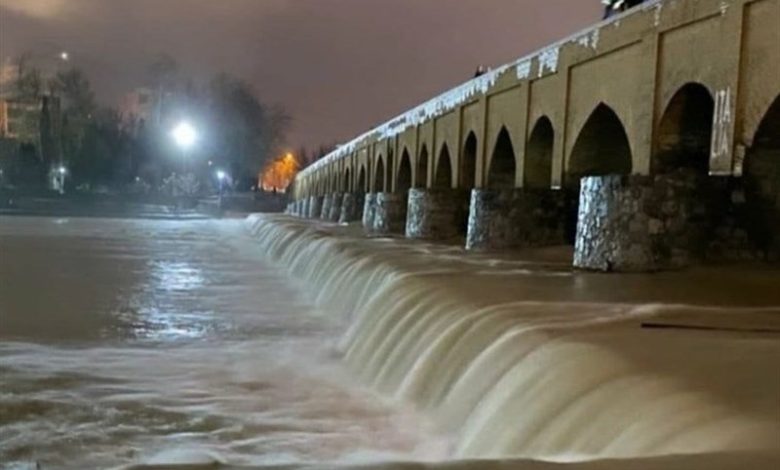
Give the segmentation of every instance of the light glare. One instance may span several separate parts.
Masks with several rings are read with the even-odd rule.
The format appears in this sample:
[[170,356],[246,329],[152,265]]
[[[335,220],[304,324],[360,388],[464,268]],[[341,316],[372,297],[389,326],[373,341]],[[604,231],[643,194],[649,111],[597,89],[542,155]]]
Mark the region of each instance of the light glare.
[[177,145],[182,148],[185,149],[192,147],[197,139],[197,134],[195,128],[187,122],[182,122],[173,129],[172,135]]

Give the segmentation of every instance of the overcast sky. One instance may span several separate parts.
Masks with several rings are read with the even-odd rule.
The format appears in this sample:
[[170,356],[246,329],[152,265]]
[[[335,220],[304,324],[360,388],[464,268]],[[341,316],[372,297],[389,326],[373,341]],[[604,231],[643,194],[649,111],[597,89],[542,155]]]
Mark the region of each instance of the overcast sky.
[[101,99],[111,105],[127,90],[143,84],[146,65],[161,51],[172,55],[188,73],[203,81],[222,70],[249,80],[265,101],[282,103],[296,120],[289,140],[292,147],[345,140],[472,76],[477,64],[495,65],[510,61],[599,20],[601,11],[599,0],[0,0],[0,57],[5,58],[26,51],[49,55],[60,49],[69,51],[75,63],[87,70]]

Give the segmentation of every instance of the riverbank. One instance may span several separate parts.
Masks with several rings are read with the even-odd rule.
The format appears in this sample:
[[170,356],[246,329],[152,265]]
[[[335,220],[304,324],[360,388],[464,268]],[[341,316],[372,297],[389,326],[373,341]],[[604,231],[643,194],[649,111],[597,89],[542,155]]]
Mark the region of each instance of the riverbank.
[[[780,297],[777,268],[751,265],[699,268],[678,272],[619,276],[571,271],[563,248],[500,256],[465,253],[458,247],[380,238],[366,239],[357,229],[278,216],[252,216],[247,223],[265,254],[313,291],[320,306],[342,322],[345,332],[337,349],[352,372],[373,389],[394,400],[407,403],[434,419],[440,432],[451,435],[453,459],[525,459],[575,462],[617,458],[630,460],[631,469],[654,464],[651,459],[676,454],[693,455],[679,468],[731,468],[727,458],[712,457],[721,453],[777,454],[780,450],[780,340]],[[617,466],[582,463],[582,468],[628,468],[626,460]],[[751,468],[773,468],[757,461]],[[656,468],[675,468],[668,461]]]

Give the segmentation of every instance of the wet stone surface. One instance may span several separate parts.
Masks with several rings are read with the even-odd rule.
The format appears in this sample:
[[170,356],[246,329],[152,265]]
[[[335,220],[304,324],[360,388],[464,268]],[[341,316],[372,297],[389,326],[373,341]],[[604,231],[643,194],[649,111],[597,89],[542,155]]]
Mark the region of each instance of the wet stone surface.
[[701,190],[701,179],[694,175],[656,176],[631,176],[608,175],[587,177],[581,180],[580,199],[574,259],[574,265],[579,268],[608,271],[648,271],[680,268],[688,265],[697,257],[696,248],[702,246],[709,217],[705,194]]
[[564,240],[564,232],[565,210],[564,195],[563,191],[526,189],[500,190],[478,189],[472,190],[468,224],[468,231],[466,248],[472,250],[488,250],[518,247],[560,245]]
[[318,218],[326,220],[329,218],[330,212],[333,202],[333,194],[327,194],[323,197],[323,201],[320,213]]
[[321,196],[311,196],[309,200],[309,208],[308,217],[313,219],[320,217],[322,211],[323,201],[324,198]]
[[341,214],[341,209],[343,197],[343,193],[333,193],[331,196],[331,203],[328,214],[327,219],[332,222],[338,222]]
[[369,232],[372,230],[376,213],[377,193],[369,193],[365,195],[364,203],[364,207],[362,217],[362,224],[365,230]]
[[362,219],[363,199],[363,195],[354,193],[344,193],[341,208],[341,212],[339,218],[339,223],[348,223],[360,220]]
[[408,214],[406,222],[406,238],[437,240],[445,240],[465,234],[467,222],[468,208],[468,193],[462,190],[442,189],[423,189],[415,188],[410,190],[408,198]]
[[381,192],[376,195],[375,213],[371,233],[381,235],[400,233],[404,233],[406,225],[407,205],[407,194]]

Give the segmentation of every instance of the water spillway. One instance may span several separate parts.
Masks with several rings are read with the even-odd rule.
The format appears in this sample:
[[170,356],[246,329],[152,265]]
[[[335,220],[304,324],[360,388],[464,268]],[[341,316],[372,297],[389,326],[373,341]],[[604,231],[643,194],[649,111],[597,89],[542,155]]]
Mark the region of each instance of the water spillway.
[[[432,417],[440,430],[452,437],[452,458],[522,458],[563,461],[751,451],[780,452],[780,342],[775,328],[780,308],[773,288],[777,272],[706,271],[616,277],[571,272],[553,256],[532,260],[465,255],[457,248],[387,239],[367,239],[331,225],[320,226],[281,217],[253,216],[247,222],[264,253],[310,289],[322,309],[342,322],[344,331],[336,348],[353,373],[380,393],[416,407]],[[672,328],[646,328],[650,325],[679,326]],[[757,323],[761,328],[742,328]]]

